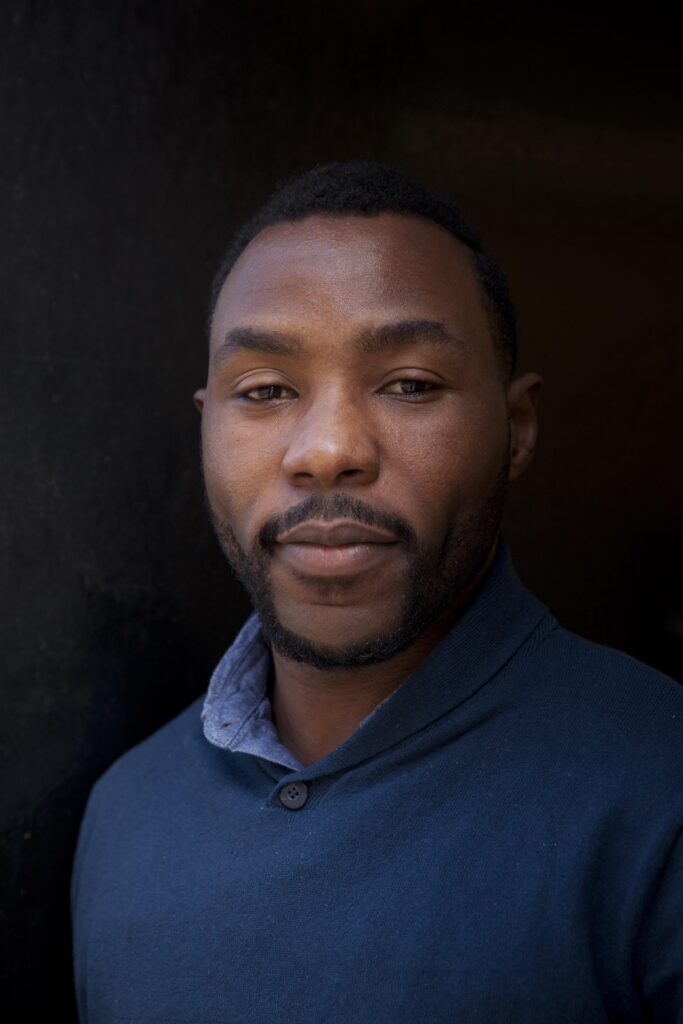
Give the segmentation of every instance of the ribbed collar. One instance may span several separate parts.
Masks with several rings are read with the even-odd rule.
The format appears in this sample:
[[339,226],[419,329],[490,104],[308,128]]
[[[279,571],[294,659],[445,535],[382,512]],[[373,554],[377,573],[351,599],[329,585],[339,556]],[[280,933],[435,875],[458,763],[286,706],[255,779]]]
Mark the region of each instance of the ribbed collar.
[[384,700],[359,726],[345,742],[322,759],[304,768],[280,743],[270,716],[270,705],[265,694],[271,654],[262,637],[256,616],[251,617],[214,672],[202,713],[206,738],[218,746],[251,753],[287,767],[300,778],[312,779],[344,770],[411,736],[467,699],[491,678],[507,662],[544,618],[554,622],[546,607],[525,588],[512,565],[508,545],[501,536],[494,560],[481,586],[446,636],[399,688]]

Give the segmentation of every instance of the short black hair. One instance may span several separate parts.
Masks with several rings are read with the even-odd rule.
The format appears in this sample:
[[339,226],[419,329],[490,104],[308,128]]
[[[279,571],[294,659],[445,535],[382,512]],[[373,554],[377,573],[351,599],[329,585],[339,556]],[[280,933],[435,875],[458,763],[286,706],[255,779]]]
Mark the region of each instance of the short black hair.
[[483,252],[478,232],[451,201],[436,194],[394,167],[371,161],[347,161],[320,165],[278,186],[263,206],[236,232],[214,278],[210,296],[209,319],[210,325],[221,289],[232,267],[249,243],[264,229],[275,224],[298,221],[314,215],[341,216],[372,216],[384,213],[396,213],[417,216],[434,223],[445,229],[470,250],[472,263],[481,286],[485,306],[492,329],[493,338],[507,377],[514,375],[517,358],[516,322],[505,275],[501,267]]

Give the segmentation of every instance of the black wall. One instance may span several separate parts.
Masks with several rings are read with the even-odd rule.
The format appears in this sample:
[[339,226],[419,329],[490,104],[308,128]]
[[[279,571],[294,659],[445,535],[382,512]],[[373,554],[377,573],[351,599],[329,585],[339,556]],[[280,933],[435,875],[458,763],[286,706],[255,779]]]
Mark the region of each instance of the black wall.
[[451,5],[447,19],[428,4],[393,0],[247,3],[5,0],[0,38],[2,234],[0,458],[2,594],[2,849],[5,866],[2,1008],[8,1021],[72,1015],[67,884],[78,824],[89,786],[113,759],[197,697],[246,612],[246,601],[228,574],[206,522],[198,463],[198,421],[190,394],[204,380],[204,303],[212,271],[231,231],[283,176],[326,159],[368,156],[397,163],[460,201],[508,272],[520,317],[524,367],[543,372],[542,439],[535,465],[510,496],[507,531],[519,570],[565,625],[683,678],[683,502],[680,459],[683,382],[679,256],[683,183],[679,142],[680,78],[675,32],[651,7],[637,22],[524,13],[519,6]]

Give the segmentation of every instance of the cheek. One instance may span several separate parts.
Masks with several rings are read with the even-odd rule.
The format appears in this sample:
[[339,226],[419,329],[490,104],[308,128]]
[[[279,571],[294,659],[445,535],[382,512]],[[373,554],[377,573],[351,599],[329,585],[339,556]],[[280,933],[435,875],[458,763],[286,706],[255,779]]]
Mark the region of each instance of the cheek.
[[498,479],[507,451],[507,431],[504,409],[492,413],[490,401],[459,406],[447,416],[424,420],[418,430],[396,430],[392,443],[395,453],[399,453],[404,477],[401,486],[409,490],[421,518],[433,522],[436,518],[440,529],[457,513],[476,509],[487,498]]
[[269,474],[269,461],[267,447],[254,431],[230,422],[229,418],[215,411],[205,409],[202,431],[202,454],[205,483],[210,502],[215,511],[228,521],[242,539],[249,535],[250,526],[258,501],[258,497]]

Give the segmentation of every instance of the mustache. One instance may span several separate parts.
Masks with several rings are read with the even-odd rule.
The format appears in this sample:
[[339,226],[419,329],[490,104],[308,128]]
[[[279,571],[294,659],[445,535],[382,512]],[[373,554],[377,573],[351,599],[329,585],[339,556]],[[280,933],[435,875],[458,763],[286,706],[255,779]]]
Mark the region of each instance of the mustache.
[[417,537],[412,527],[402,518],[376,509],[357,498],[344,493],[331,495],[312,494],[302,502],[287,509],[284,513],[273,516],[262,525],[257,536],[257,541],[268,550],[272,550],[279,535],[311,519],[326,521],[342,518],[393,532],[398,538],[410,546],[417,545]]

